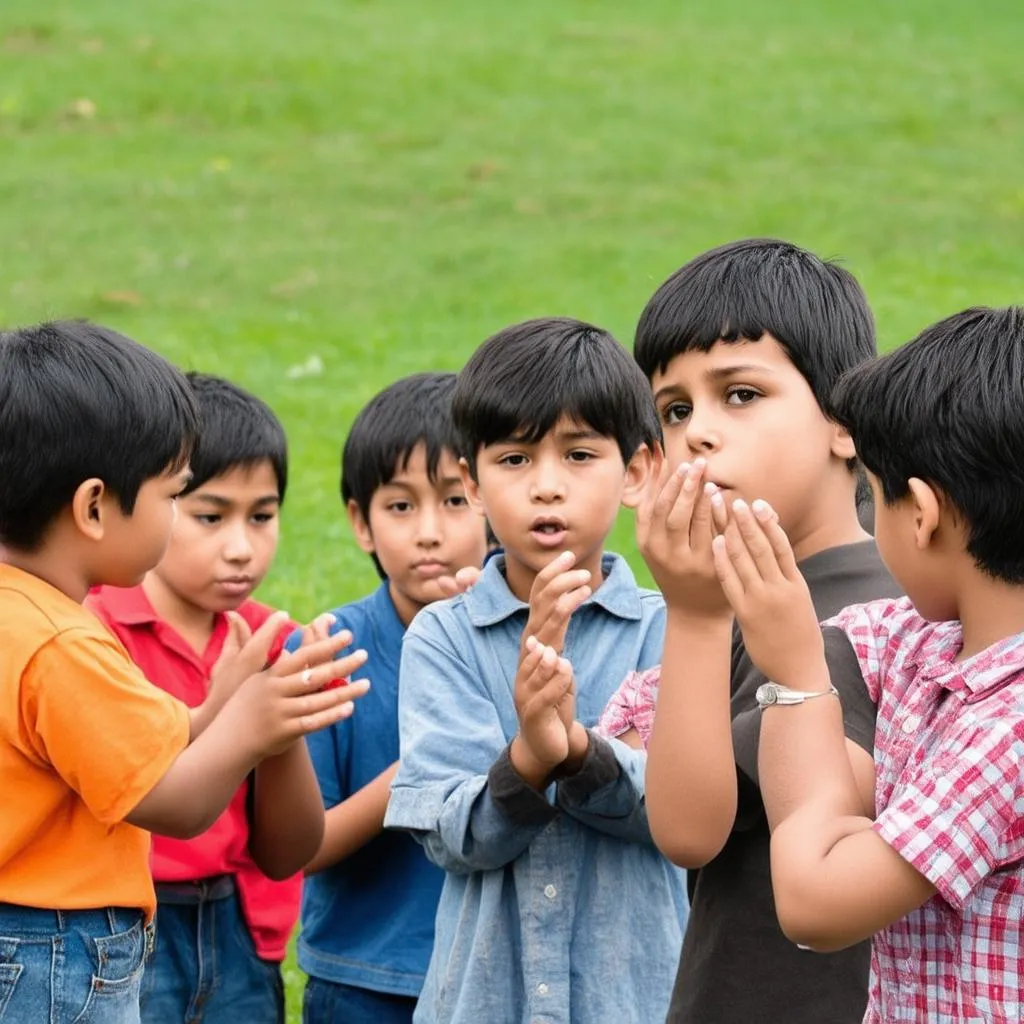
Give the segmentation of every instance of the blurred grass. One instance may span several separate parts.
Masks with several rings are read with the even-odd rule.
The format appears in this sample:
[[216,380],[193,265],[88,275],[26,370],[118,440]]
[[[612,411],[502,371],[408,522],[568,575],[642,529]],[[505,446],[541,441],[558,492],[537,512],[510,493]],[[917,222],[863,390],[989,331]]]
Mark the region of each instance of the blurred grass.
[[[400,374],[426,368],[457,368],[477,343],[507,322],[548,312],[576,315],[610,327],[628,344],[637,314],[657,283],[694,252],[731,238],[770,233],[843,258],[869,290],[884,346],[898,343],[932,320],[969,304],[1020,301],[1024,260],[1024,25],[1019,0],[865,2],[640,0],[632,5],[524,0],[514,5],[310,0],[179,0],[171,4],[8,0],[0,6],[0,322],[82,314],[114,325],[189,367],[227,374],[269,399],[288,426],[294,465],[281,555],[263,596],[304,617],[374,586],[373,569],[347,536],[337,495],[338,455],[347,424],[370,395]],[[622,521],[613,546],[632,553],[629,523]]]

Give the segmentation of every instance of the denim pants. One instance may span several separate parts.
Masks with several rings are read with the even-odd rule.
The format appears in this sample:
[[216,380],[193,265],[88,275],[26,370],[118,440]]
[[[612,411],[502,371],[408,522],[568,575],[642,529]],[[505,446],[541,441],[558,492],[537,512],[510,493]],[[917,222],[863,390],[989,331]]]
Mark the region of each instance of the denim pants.
[[310,977],[305,988],[303,1004],[303,1024],[411,1024],[417,998],[378,992]]
[[147,945],[152,935],[139,910],[115,909],[59,911],[0,904],[0,1021],[12,1024],[139,1024],[139,996]]
[[164,887],[159,886],[155,944],[142,981],[141,1016],[143,1024],[284,1024],[284,992],[280,964],[259,959],[233,889],[219,898],[211,898],[200,883],[197,898],[190,902],[187,897],[168,899]]

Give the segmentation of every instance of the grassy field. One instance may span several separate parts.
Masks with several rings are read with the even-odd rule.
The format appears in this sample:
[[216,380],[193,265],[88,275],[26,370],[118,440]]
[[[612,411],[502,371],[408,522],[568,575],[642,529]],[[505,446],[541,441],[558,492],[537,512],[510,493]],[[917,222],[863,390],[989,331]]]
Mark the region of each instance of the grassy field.
[[[741,235],[776,234],[842,258],[864,283],[875,307],[883,346],[896,345],[932,319],[968,305],[1024,300],[1024,25],[1019,0],[909,0],[853,4],[831,0],[696,0],[692,3],[519,0],[517,4],[236,0],[138,1],[3,0],[0,9],[0,323],[78,314],[109,322],[188,367],[228,374],[270,400],[289,428],[294,467],[281,554],[263,595],[301,617],[363,592],[375,582],[371,565],[348,538],[337,497],[338,453],[347,425],[362,402],[395,376],[422,368],[457,368],[477,343],[508,321],[562,312],[598,321],[627,342],[644,300],[670,271],[700,249]],[[629,523],[622,521],[614,546],[632,551]],[[296,1021],[300,978],[290,977]]]

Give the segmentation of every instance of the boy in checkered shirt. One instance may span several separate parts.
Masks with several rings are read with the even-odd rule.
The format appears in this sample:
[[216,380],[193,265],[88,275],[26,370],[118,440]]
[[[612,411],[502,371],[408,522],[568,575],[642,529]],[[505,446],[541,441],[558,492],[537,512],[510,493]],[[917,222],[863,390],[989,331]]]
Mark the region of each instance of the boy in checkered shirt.
[[[809,596],[776,515],[764,502],[734,503],[723,535],[714,541],[716,568],[741,627],[747,651],[772,683],[761,689],[760,779],[770,822],[772,880],[780,923],[792,941],[819,951],[836,950],[873,934],[868,1022],[1018,1022],[1024,1018],[1024,536],[1024,308],[971,309],[939,322],[902,348],[845,376],[834,398],[834,416],[850,431],[875,493],[877,547],[908,598],[878,601],[846,609],[819,630]],[[874,791],[856,782],[845,754],[841,707],[833,685],[836,671],[860,672],[878,706]]]

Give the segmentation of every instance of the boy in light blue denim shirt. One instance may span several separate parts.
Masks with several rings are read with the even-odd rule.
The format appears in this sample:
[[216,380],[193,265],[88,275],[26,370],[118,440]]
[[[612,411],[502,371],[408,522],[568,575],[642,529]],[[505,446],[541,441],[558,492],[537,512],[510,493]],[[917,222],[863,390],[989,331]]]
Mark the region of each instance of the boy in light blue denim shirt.
[[489,522],[502,548],[467,594],[423,608],[409,628],[403,644],[399,713],[402,756],[384,824],[411,832],[446,874],[436,924],[434,952],[414,1019],[419,1024],[479,1024],[483,1022],[656,1022],[667,1012],[687,911],[684,875],[661,857],[651,841],[644,800],[645,754],[618,741],[602,739],[590,731],[623,675],[659,662],[665,618],[660,595],[639,589],[625,560],[603,550],[620,505],[636,506],[648,483],[661,434],[649,385],[634,363],[610,334],[574,320],[546,318],[509,327],[484,343],[459,375],[453,402],[468,499]]

